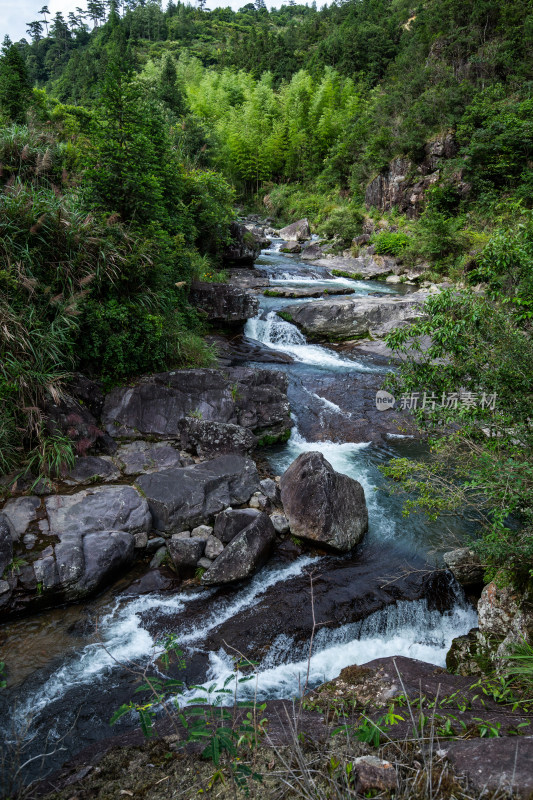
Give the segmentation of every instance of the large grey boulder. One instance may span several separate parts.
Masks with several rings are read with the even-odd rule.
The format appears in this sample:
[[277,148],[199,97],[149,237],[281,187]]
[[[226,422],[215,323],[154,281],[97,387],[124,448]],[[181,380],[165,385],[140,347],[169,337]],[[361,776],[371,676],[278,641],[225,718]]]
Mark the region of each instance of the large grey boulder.
[[257,315],[259,306],[258,298],[250,292],[229,284],[213,283],[194,281],[191,287],[189,295],[189,302],[196,308],[203,312],[209,322],[232,326],[237,325],[244,325],[247,319]]
[[129,532],[112,530],[114,531],[96,531],[86,534],[83,538],[83,559],[84,565],[82,574],[76,584],[71,588],[67,589],[67,594],[77,598],[85,596],[93,592],[110,581],[115,574],[126,569],[134,560],[134,538]]
[[419,319],[421,315],[421,308],[427,296],[425,293],[415,293],[409,296],[395,297],[343,297],[325,300],[319,303],[305,303],[287,306],[283,311],[285,319],[289,315],[291,321],[311,339],[354,339],[366,337],[380,338],[397,328]]
[[87,483],[97,479],[104,481],[113,481],[119,477],[120,473],[109,457],[88,456],[76,458],[74,465],[67,472],[65,478],[65,483],[73,485]]
[[45,503],[50,525],[50,532],[61,539],[67,534],[73,533],[77,535],[98,530],[121,530],[134,534],[151,529],[151,517],[147,501],[132,486],[106,486],[83,490],[71,495],[54,495],[46,498]]
[[0,577],[1,579],[6,567],[13,561],[13,530],[10,522],[7,516],[0,512]]
[[237,424],[250,429],[257,435],[277,435],[289,430],[291,423],[287,392],[288,380],[282,372],[244,367],[235,367],[224,370],[204,369],[182,370],[155,374],[133,386],[116,388],[109,393],[105,400],[102,419],[106,429],[112,436],[134,439],[150,436],[168,439],[180,436],[180,420],[191,416],[204,421]]
[[181,466],[180,452],[168,442],[150,442],[139,440],[120,445],[115,453],[114,461],[125,475],[134,475],[153,472],[172,467]]
[[363,488],[357,481],[343,474],[336,472],[320,452],[308,452],[300,455],[289,467],[281,478],[281,497],[285,514],[289,522],[291,532],[296,536],[342,552],[348,551],[360,542],[368,528],[368,515]]
[[231,452],[243,454],[248,454],[253,450],[257,440],[250,430],[239,425],[203,420],[189,417],[180,420],[179,426],[181,438],[181,448],[186,451],[198,456],[207,457]]
[[166,532],[176,532],[192,527],[212,518],[215,514],[232,504],[240,504],[247,502],[259,485],[259,478],[254,461],[235,454],[227,454],[193,466],[165,470],[158,473],[145,475],[138,478],[136,485],[147,499],[153,518],[154,527],[158,530]]
[[360,280],[381,279],[393,272],[397,269],[398,260],[392,257],[367,254],[355,257],[350,255],[334,256],[327,256],[319,258],[317,264],[325,267],[331,271],[333,275],[339,275]]
[[279,250],[283,253],[293,254],[297,254],[301,252],[301,246],[298,241],[287,241],[281,243]]
[[307,219],[303,218],[279,230],[278,234],[283,240],[300,242],[309,239],[311,235],[309,223]]
[[246,508],[242,509],[227,509],[219,513],[216,518],[213,532],[216,537],[225,544],[229,543],[238,533],[254,521],[260,512],[257,509]]
[[31,522],[37,519],[37,512],[40,506],[41,502],[40,498],[35,496],[24,496],[8,500],[1,511],[8,519],[11,526],[13,541],[20,539],[26,533]]
[[225,584],[240,580],[249,576],[266,561],[275,542],[276,534],[271,521],[267,514],[260,513],[250,524],[234,537],[203,575],[201,580],[203,584],[208,585]]

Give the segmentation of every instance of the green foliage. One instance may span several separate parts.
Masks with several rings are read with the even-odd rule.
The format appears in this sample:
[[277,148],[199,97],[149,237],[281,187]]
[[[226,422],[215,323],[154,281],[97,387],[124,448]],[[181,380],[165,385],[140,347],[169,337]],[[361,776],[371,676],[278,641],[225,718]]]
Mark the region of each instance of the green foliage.
[[[415,462],[395,459],[384,471],[413,495],[406,503],[406,513],[419,509],[434,518],[442,513],[460,513],[477,523],[480,536],[473,544],[486,566],[488,578],[501,570],[510,580],[526,582],[533,567],[533,466],[531,462],[532,434],[530,421],[533,411],[528,377],[533,369],[533,347],[529,336],[515,319],[507,314],[506,305],[496,305],[486,298],[464,293],[445,291],[428,299],[425,306],[426,319],[394,332],[387,337],[388,344],[399,354],[414,346],[419,358],[404,361],[397,376],[388,382],[396,395],[417,393],[416,417],[433,435],[430,460]],[[426,336],[432,337],[429,348],[422,349],[421,343]]]
[[31,86],[24,60],[17,46],[11,43],[7,36],[4,41],[0,58],[0,112],[13,122],[19,123],[24,122],[26,111],[29,105]]
[[376,254],[383,255],[389,255],[399,257],[403,254],[408,247],[411,241],[410,237],[406,233],[382,231],[372,237],[371,242],[374,246]]
[[353,239],[362,232],[363,213],[360,209],[351,205],[342,206],[335,208],[330,212],[326,220],[319,225],[318,230],[319,235],[329,239],[337,238],[345,245],[350,244]]

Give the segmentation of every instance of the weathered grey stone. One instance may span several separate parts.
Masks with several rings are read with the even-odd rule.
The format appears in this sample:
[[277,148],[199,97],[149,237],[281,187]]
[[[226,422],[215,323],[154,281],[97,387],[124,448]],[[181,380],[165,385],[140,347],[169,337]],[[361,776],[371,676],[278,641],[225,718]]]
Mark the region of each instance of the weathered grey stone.
[[281,239],[288,241],[295,241],[300,242],[310,238],[311,234],[308,219],[303,218],[279,230],[278,234]]
[[270,518],[275,530],[279,534],[284,534],[289,532],[290,528],[287,518],[284,514],[278,513],[270,514]]
[[271,500],[274,504],[279,504],[280,500],[280,494],[279,485],[275,481],[270,478],[267,478],[260,481],[260,487],[262,494]]
[[253,492],[257,489],[259,478],[254,462],[238,455],[228,454],[194,466],[165,470],[156,474],[140,476],[136,484],[147,499],[153,518],[154,527],[158,530],[170,532],[179,531],[205,522],[232,503],[241,504],[248,501]]
[[361,541],[368,527],[368,515],[363,488],[356,480],[335,471],[320,452],[308,452],[300,455],[290,466],[281,478],[281,496],[284,509],[292,534],[339,551],[348,551]]
[[140,531],[134,535],[134,545],[136,549],[142,549],[146,548],[148,541],[148,535],[146,531]]
[[427,293],[414,293],[408,296],[394,297],[375,297],[337,298],[317,303],[305,303],[287,306],[282,313],[290,315],[292,322],[311,338],[320,339],[355,339],[365,337],[382,337],[393,330],[420,318],[422,305],[427,297]]
[[466,775],[470,784],[475,788],[477,796],[500,793],[507,790],[514,797],[531,798],[533,791],[533,736],[507,736],[490,738],[475,738],[468,740],[451,742],[444,745],[447,758],[457,773]]
[[182,449],[195,455],[203,457],[211,457],[221,454],[234,452],[242,455],[250,453],[255,447],[257,440],[250,430],[239,425],[203,420],[189,417],[181,420],[179,425]]
[[25,548],[29,550],[33,548],[37,540],[37,538],[36,534],[30,533],[26,533],[23,537],[23,543],[25,547]]
[[468,548],[458,548],[443,555],[444,562],[459,583],[464,586],[478,584],[483,581],[484,569],[479,558],[473,551]]
[[108,432],[113,436],[137,439],[147,435],[165,438],[181,436],[180,420],[192,415],[204,421],[237,424],[250,429],[258,436],[284,433],[291,427],[290,410],[287,398],[288,379],[283,372],[234,366],[223,371],[209,369],[183,370],[157,374],[141,381],[136,386],[114,389],[106,397],[103,413],[103,421]]
[[47,498],[45,502],[52,532],[62,538],[65,533],[73,532],[79,535],[85,532],[100,530],[122,530],[134,534],[141,531],[149,531],[151,527],[151,518],[147,502],[132,486],[110,486],[84,490],[72,495],[55,495]]
[[181,465],[181,459],[178,450],[167,442],[157,442],[135,441],[120,445],[114,457],[115,464],[127,475],[134,475],[153,472],[163,469]]
[[197,567],[204,568],[202,569],[207,569],[211,566],[212,562],[211,558],[204,557],[200,558],[197,563]]
[[247,508],[243,509],[226,509],[217,515],[214,527],[214,535],[225,544],[229,543],[237,534],[251,523],[257,517],[260,512],[254,509]]
[[1,579],[0,580],[0,595],[2,595],[10,591],[10,585],[8,581]]
[[222,552],[224,548],[223,543],[215,536],[211,535],[206,541],[205,550],[205,556],[212,560],[216,559]]
[[202,577],[202,584],[210,585],[230,583],[247,577],[266,561],[274,544],[276,535],[272,524],[267,514],[258,514],[256,518],[243,530],[235,536]]
[[171,558],[176,568],[191,568],[196,566],[198,561],[203,555],[206,543],[205,540],[196,538],[182,539],[171,537],[168,543],[168,549]]
[[0,511],[0,578],[3,574],[5,569],[13,561],[13,541],[14,533],[9,518]]
[[65,478],[65,483],[72,485],[91,482],[95,480],[111,481],[116,479],[121,475],[109,457],[86,456],[77,458],[72,468],[67,471]]
[[194,528],[191,532],[191,537],[196,538],[202,539],[206,542],[213,533],[213,527],[208,525],[203,524]]
[[132,563],[134,555],[134,537],[128,532],[111,530],[113,531],[96,531],[86,534],[83,538],[83,551],[84,569],[82,577],[74,588],[70,592],[74,598],[80,598],[94,591],[107,582],[120,570],[124,569]]
[[194,281],[190,289],[189,300],[194,307],[203,311],[209,322],[223,324],[227,326],[244,325],[247,319],[257,315],[259,306],[258,298],[250,292],[228,284],[213,283]]
[[3,514],[8,518],[11,525],[14,536],[14,541],[18,540],[27,530],[31,522],[37,518],[37,511],[40,506],[41,501],[39,497],[33,496],[15,498],[7,501],[2,510]]
[[33,562],[33,566],[36,580],[43,590],[47,590],[54,589],[59,582],[58,573],[54,556],[54,550],[51,545],[40,553],[40,558]]
[[282,242],[280,248],[280,252],[292,254],[297,254],[301,252],[301,245],[296,241],[285,241],[287,242]]

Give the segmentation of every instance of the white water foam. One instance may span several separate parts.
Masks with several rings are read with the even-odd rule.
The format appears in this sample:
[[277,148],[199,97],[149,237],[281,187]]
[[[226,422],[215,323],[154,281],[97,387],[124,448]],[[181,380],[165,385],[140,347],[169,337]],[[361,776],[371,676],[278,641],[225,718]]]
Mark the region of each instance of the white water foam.
[[247,337],[264,344],[273,349],[288,353],[297,361],[309,365],[330,369],[354,370],[360,372],[370,372],[383,371],[382,368],[372,367],[359,361],[343,358],[333,351],[316,345],[310,345],[297,327],[279,317],[276,311],[270,311],[265,317],[257,316],[247,321],[244,332]]
[[[22,722],[30,713],[34,716],[49,703],[59,698],[75,686],[90,684],[105,677],[119,665],[153,658],[157,641],[144,626],[142,616],[152,612],[171,617],[183,611],[188,603],[197,598],[197,594],[183,592],[169,597],[151,594],[120,601],[101,619],[98,625],[101,641],[84,647],[80,654],[58,669],[37,692],[27,697],[25,703],[17,711],[17,716]],[[246,587],[227,602],[217,600],[217,611],[207,614],[205,620],[193,628],[172,631],[178,635],[180,644],[189,646],[204,639],[209,632],[244,609],[253,605],[257,598],[273,585],[299,575],[306,566],[317,561],[317,557],[305,556],[290,564],[279,568],[265,569],[254,577]],[[202,597],[209,609],[209,597],[215,590],[202,590]]]
[[[405,656],[441,666],[445,666],[445,657],[453,638],[464,634],[477,624],[477,617],[473,609],[459,603],[451,612],[442,614],[435,610],[430,611],[425,600],[399,602],[370,616],[361,623],[353,623],[334,630],[323,628],[317,633],[309,666],[309,687],[335,678],[344,667],[356,664],[363,664],[376,658],[390,656]],[[273,642],[268,654],[259,666],[255,680],[240,685],[241,698],[257,694],[258,698],[286,698],[297,697],[305,683],[308,665],[307,653],[308,643],[296,646],[288,636],[282,634]],[[204,688],[214,683],[221,687],[231,676],[234,669],[232,660],[222,649],[210,655],[210,665]],[[184,696],[184,701],[200,699],[203,693],[193,690]],[[231,681],[229,689],[235,685]]]
[[356,294],[365,294],[376,292],[387,294],[397,294],[396,290],[386,285],[381,286],[370,285],[364,281],[340,277],[333,277],[325,276],[323,277],[301,276],[288,272],[283,272],[279,276],[270,278],[270,284],[286,286],[288,284],[292,284],[296,287],[303,285],[315,287],[325,285],[325,287],[330,286],[335,286],[355,289]]

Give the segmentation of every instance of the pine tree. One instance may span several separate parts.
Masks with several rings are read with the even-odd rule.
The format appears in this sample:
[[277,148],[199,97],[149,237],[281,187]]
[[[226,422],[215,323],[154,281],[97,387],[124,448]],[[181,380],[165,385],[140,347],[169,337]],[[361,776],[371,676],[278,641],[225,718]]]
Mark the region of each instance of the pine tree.
[[174,61],[170,54],[167,54],[163,63],[160,82],[159,97],[176,115],[181,116],[185,114],[187,110],[187,101],[183,90],[178,83],[176,69]]
[[26,68],[25,63],[17,46],[12,43],[7,35],[4,40],[0,62],[0,108],[13,122],[24,122],[31,93],[31,86]]

